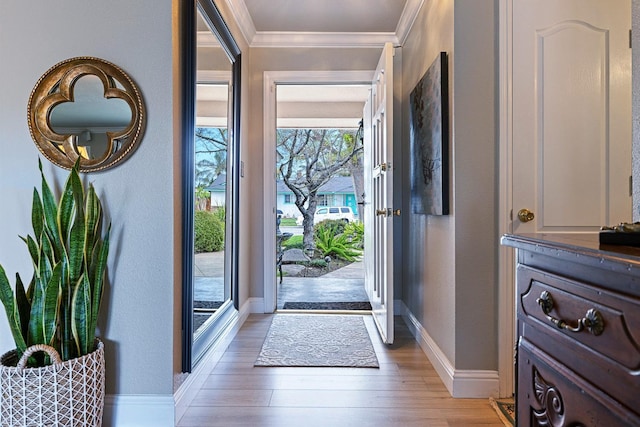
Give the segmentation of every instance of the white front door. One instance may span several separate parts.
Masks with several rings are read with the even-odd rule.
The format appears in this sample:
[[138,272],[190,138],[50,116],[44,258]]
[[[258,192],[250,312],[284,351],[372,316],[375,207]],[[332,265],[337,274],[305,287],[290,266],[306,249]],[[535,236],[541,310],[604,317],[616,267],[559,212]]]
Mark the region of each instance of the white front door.
[[513,233],[596,232],[600,226],[630,221],[632,213],[630,189],[631,159],[631,52],[629,44],[629,33],[631,26],[631,0],[518,0],[513,2]]
[[374,76],[370,97],[364,109],[364,146],[365,202],[364,216],[365,228],[365,287],[372,306],[374,319],[384,343],[392,344],[394,339],[393,280],[393,218],[394,214],[393,193],[393,170],[395,166],[393,162],[393,58],[394,52],[392,43],[386,43]]

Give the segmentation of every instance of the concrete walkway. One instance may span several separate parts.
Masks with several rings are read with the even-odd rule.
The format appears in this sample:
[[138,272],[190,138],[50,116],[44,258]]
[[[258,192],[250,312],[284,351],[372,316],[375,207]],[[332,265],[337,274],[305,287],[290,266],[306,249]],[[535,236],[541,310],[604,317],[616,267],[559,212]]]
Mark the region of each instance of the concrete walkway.
[[[362,261],[358,261],[319,277],[297,277],[285,276],[281,284],[279,282],[279,276],[276,277],[277,285],[277,306],[280,310],[286,302],[343,302],[364,301],[368,300],[364,287],[364,267]],[[218,301],[223,298],[224,251],[195,254],[195,269],[194,300]]]

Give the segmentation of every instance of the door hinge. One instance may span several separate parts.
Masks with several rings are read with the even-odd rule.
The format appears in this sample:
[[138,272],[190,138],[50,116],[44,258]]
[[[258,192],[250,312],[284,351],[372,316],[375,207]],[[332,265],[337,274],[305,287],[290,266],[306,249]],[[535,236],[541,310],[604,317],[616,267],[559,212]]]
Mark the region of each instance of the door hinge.
[[630,28],[629,33],[629,48],[632,48],[632,31]]
[[631,175],[629,178],[629,196],[632,197],[633,195],[633,178]]

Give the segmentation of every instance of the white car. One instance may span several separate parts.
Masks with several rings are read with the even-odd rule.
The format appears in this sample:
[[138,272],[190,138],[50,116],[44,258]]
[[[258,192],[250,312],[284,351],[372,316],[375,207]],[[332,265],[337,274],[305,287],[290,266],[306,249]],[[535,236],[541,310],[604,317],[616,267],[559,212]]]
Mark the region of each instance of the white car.
[[[351,222],[355,220],[355,217],[351,208],[347,206],[334,206],[328,207],[324,206],[316,209],[314,217],[314,225],[322,221],[327,220],[342,220],[346,222]],[[303,216],[298,216],[296,223],[299,226],[303,224]]]

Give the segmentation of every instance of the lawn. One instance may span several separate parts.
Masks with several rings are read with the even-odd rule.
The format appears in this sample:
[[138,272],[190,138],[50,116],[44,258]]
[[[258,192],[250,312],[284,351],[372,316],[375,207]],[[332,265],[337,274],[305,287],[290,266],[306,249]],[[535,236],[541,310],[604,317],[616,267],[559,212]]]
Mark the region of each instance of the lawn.
[[281,218],[280,226],[296,226],[296,219],[294,218]]

